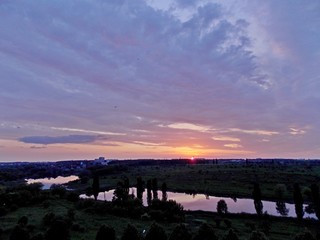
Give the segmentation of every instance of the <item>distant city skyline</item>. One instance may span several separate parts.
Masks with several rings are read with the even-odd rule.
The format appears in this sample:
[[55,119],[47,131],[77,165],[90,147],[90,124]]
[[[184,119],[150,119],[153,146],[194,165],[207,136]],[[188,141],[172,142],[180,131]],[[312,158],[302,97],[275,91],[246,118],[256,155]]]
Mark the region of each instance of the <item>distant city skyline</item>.
[[227,0],[212,1],[208,0],[133,0],[88,1],[82,0],[31,1],[4,0],[0,5],[0,161],[52,161],[68,159],[93,159],[99,156],[118,159],[157,158],[320,158],[320,2],[296,0],[291,1]]

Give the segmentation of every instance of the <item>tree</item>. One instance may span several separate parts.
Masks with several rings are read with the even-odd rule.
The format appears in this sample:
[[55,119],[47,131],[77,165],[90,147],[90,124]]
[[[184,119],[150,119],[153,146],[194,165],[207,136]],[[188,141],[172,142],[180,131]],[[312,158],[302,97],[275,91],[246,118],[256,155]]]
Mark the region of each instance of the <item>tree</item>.
[[261,192],[260,187],[258,183],[256,183],[254,184],[253,195],[254,205],[257,213],[260,217],[261,216],[263,212],[263,205],[261,199]]
[[98,196],[98,195],[100,191],[99,175],[95,174],[97,175],[94,175],[92,186],[93,194],[96,201]]
[[144,182],[140,176],[137,178],[137,187],[136,185],[137,189],[137,198],[141,200],[142,200],[143,196],[143,193],[145,189],[144,188]]
[[162,195],[162,201],[167,201],[167,185],[164,181],[161,187]]
[[121,240],[139,240],[141,239],[138,231],[133,225],[129,224],[128,224],[121,238]]
[[169,238],[169,240],[191,240],[192,236],[191,234],[184,224],[178,224],[174,229]]
[[116,240],[115,230],[111,227],[104,225],[102,225],[99,229],[96,236],[95,240]]
[[128,177],[124,177],[123,186],[124,190],[126,195],[129,195],[129,190],[130,186]]
[[152,192],[151,194],[152,188],[152,181],[149,179],[147,182],[147,199],[148,205],[150,205],[152,200]]
[[152,181],[152,186],[153,198],[156,199],[158,198],[158,191],[157,193],[158,189],[158,185],[157,178],[153,178]]
[[274,192],[276,199],[277,197],[276,205],[276,209],[279,214],[283,216],[287,216],[289,211],[290,210],[286,208],[286,205],[284,201],[284,196],[287,190],[286,185],[284,184],[277,184],[275,187]]
[[303,207],[303,199],[300,188],[299,184],[295,183],[294,186],[294,198],[295,210],[298,220],[302,220],[304,214]]
[[115,190],[114,189],[114,194],[113,201],[115,201],[117,203],[123,204],[123,203],[127,202],[127,201],[129,197],[129,195],[126,188],[124,187],[124,183],[120,181],[117,184],[117,186]]
[[157,224],[155,223],[153,223],[150,228],[146,235],[145,240],[167,240],[167,236],[163,228]]
[[226,204],[225,200],[222,199],[218,201],[217,206],[217,211],[219,215],[227,214],[228,210],[227,203]]
[[312,184],[311,187],[311,193],[313,205],[315,213],[319,221],[320,219],[320,203],[319,188],[316,184]]
[[223,239],[224,240],[239,240],[238,236],[236,234],[233,230],[234,229],[230,229]]
[[193,239],[194,240],[218,240],[218,237],[217,237],[213,228],[213,227],[205,223],[203,223],[200,227],[197,233]]
[[279,214],[283,216],[287,216],[289,212],[289,210],[286,206],[285,202],[280,200],[276,202],[276,209]]

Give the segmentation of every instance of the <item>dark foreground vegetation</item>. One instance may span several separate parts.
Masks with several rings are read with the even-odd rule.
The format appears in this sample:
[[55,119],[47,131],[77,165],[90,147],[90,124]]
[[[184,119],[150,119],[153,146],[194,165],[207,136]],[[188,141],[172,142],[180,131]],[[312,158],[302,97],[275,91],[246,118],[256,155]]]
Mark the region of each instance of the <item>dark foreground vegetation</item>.
[[[0,177],[0,239],[9,240],[61,240],[68,239],[72,240],[129,239],[170,239],[200,240],[213,239],[229,240],[238,239],[242,240],[267,239],[277,240],[286,239],[320,239],[319,219],[301,219],[305,211],[314,212],[318,218],[320,214],[319,191],[320,167],[316,165],[293,165],[239,163],[218,164],[214,162],[197,164],[188,162],[180,163],[164,164],[147,161],[140,163],[134,162],[115,162],[107,166],[91,166],[78,172],[79,180],[69,184],[72,191],[66,190],[64,186],[56,185],[52,186],[50,190],[41,190],[41,184],[24,185],[20,179],[11,180]],[[165,194],[168,190],[195,193],[201,193],[237,197],[249,197],[254,199],[254,204],[257,214],[229,214],[227,204],[223,201],[219,201],[217,206],[212,206],[213,212],[191,211],[185,211],[182,206],[174,201],[166,199]],[[272,217],[263,211],[262,199],[272,199],[279,202],[279,210],[285,200],[295,203],[296,209],[296,218]],[[79,199],[79,194],[86,192],[96,197],[100,190],[115,188],[114,197],[110,202],[91,199]],[[142,194],[146,194],[148,198],[148,206],[142,206]],[[137,192],[135,196],[130,193],[129,187],[137,187]],[[161,200],[157,195],[157,189],[163,192]],[[303,209],[302,203],[308,203],[308,209]],[[0,176],[6,176],[4,172]]]

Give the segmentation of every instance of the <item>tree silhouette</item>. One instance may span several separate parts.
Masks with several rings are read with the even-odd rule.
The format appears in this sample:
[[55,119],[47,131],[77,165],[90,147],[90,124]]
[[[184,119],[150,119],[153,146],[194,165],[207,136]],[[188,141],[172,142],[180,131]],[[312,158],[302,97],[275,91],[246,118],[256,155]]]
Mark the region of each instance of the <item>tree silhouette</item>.
[[158,191],[157,193],[158,189],[158,185],[157,178],[153,178],[152,181],[152,187],[153,197],[154,199],[158,199]]
[[320,203],[319,188],[316,184],[312,184],[311,187],[311,192],[313,205],[315,213],[319,221],[320,219]]
[[191,240],[192,236],[191,234],[184,224],[178,224],[174,229],[169,238],[169,240]]
[[96,175],[94,175],[92,186],[93,194],[96,201],[100,190],[99,176],[96,173]]
[[128,224],[121,238],[121,240],[139,240],[141,239],[138,231],[133,225],[129,224]]
[[289,210],[290,209],[286,208],[286,205],[284,201],[284,196],[287,190],[286,185],[284,184],[277,184],[274,190],[275,196],[277,198],[276,205],[276,209],[279,214],[283,216],[287,216],[289,212]]
[[116,240],[115,230],[111,227],[104,225],[102,225],[99,229],[96,236],[95,240]]
[[163,228],[157,224],[155,223],[153,223],[150,228],[146,235],[145,240],[167,240],[167,236]]
[[228,210],[227,203],[226,204],[225,200],[222,199],[218,201],[217,206],[217,211],[219,215],[227,214]]
[[254,184],[253,195],[254,205],[257,213],[260,217],[261,216],[263,212],[263,205],[261,199],[261,192],[260,187],[258,183],[256,183]]
[[152,200],[152,191],[151,193],[152,189],[152,181],[149,179],[147,182],[147,199],[148,205],[150,205]]
[[290,209],[286,208],[286,205],[284,201],[280,200],[276,202],[276,209],[279,214],[283,216],[287,216],[289,212],[289,210]]
[[162,201],[167,201],[167,185],[164,181],[161,187],[162,195]]
[[295,210],[298,220],[302,220],[304,214],[303,207],[303,199],[300,188],[299,184],[295,183],[294,186],[294,196]]
[[137,187],[136,185],[137,189],[137,198],[141,200],[142,200],[143,196],[143,193],[145,189],[144,188],[144,182],[140,176],[137,178]]
[[117,203],[123,204],[124,203],[128,200],[129,196],[127,189],[124,187],[124,183],[120,181],[117,184],[117,186],[114,192],[113,202],[114,200]]

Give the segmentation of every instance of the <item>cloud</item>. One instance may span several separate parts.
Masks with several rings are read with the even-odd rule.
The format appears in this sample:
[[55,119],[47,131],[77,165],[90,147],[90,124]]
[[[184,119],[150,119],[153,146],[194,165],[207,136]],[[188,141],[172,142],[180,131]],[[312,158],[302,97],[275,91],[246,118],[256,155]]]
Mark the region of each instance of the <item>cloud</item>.
[[224,146],[228,148],[242,148],[242,145],[238,144],[225,144]]
[[275,131],[261,130],[257,130],[259,129],[254,130],[240,129],[236,128],[232,128],[228,130],[232,132],[237,132],[241,133],[257,135],[263,135],[268,136],[277,135],[280,133]]
[[[126,1],[74,0],[40,1],[31,0],[22,2],[14,0],[3,2],[0,6],[0,70],[1,86],[0,90],[1,136],[6,140],[23,139],[27,136],[35,136],[30,141],[46,142],[65,141],[66,146],[70,142],[84,141],[81,151],[84,155],[93,142],[102,145],[107,143],[94,135],[102,135],[119,145],[118,149],[129,144],[140,143],[163,144],[169,148],[190,147],[200,145],[207,149],[224,149],[224,141],[236,142],[241,139],[243,154],[272,154],[284,156],[291,155],[292,149],[314,156],[319,156],[319,146],[320,112],[315,110],[320,105],[319,56],[320,3],[299,1],[290,2],[273,0],[267,1],[211,1],[177,0],[157,1],[147,0]],[[92,137],[60,140],[55,136],[66,133]],[[271,141],[267,144],[260,141],[262,137]],[[311,131],[299,126],[310,126]],[[115,157],[123,152],[113,152]]]
[[[174,124],[170,124],[166,127],[170,128],[174,129],[189,130],[197,131],[202,132],[207,132],[211,128],[207,126],[203,126],[189,123],[172,123]],[[158,125],[161,127],[165,127],[164,125]]]
[[30,149],[44,149],[48,147],[45,146],[31,146]]
[[103,135],[116,135],[120,136],[123,135],[127,135],[123,133],[106,132],[104,131],[85,130],[85,129],[66,128],[58,127],[51,127],[51,129],[56,130],[66,131],[75,132],[92,133]]
[[216,141],[228,141],[234,142],[238,142],[242,141],[238,138],[225,136],[215,136],[211,138]]
[[59,136],[55,137],[45,136],[35,136],[23,137],[19,139],[19,141],[25,143],[42,144],[46,145],[53,144],[60,144],[73,143],[77,144],[90,143],[94,142],[102,137],[98,136],[88,135],[69,135],[67,136]]

